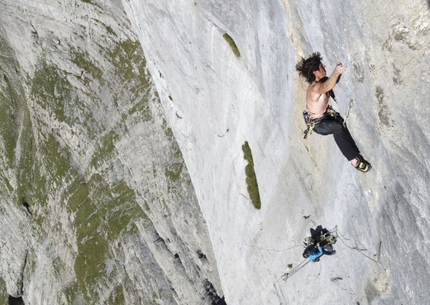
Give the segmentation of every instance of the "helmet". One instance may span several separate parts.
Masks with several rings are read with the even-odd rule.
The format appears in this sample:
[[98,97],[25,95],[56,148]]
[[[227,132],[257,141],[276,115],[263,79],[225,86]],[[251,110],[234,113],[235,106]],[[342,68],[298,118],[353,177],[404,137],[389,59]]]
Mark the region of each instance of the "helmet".
[[303,254],[304,259],[305,258],[308,258],[310,256],[310,252],[309,251],[305,251]]

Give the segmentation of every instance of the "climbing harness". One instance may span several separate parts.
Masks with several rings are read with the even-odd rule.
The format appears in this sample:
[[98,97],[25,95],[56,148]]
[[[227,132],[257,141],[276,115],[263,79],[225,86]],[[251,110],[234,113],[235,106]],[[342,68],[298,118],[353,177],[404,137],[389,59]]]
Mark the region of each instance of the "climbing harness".
[[[308,135],[308,134],[312,134],[312,130],[314,129],[315,125],[319,123],[323,120],[327,118],[328,116],[332,117],[336,119],[339,113],[334,110],[331,105],[328,105],[327,109],[323,115],[317,118],[312,118],[309,114],[308,110],[306,108],[303,112],[303,114],[304,120],[307,126],[307,128],[304,132],[304,139],[306,139]],[[345,129],[346,127],[346,120],[349,116],[350,110],[352,108],[353,104],[353,99],[351,99],[348,105],[348,107],[345,113],[343,122],[342,123],[344,127]]]
[[331,116],[330,112],[329,114],[328,112],[329,106],[331,109],[331,106],[329,105],[325,113],[319,117],[317,118],[312,118],[309,114],[308,110],[306,108],[303,112],[303,115],[307,128],[304,132],[304,139],[306,139],[308,134],[312,134],[312,131],[316,125],[326,118],[327,116]]
[[307,126],[307,128],[304,132],[304,139],[306,139],[308,134],[312,134],[312,131],[315,126],[316,125],[328,117],[332,117],[336,119],[338,112],[337,112],[333,109],[331,105],[328,105],[326,110],[320,117],[314,118],[310,116],[308,111],[306,108],[303,112],[303,114],[304,120]]

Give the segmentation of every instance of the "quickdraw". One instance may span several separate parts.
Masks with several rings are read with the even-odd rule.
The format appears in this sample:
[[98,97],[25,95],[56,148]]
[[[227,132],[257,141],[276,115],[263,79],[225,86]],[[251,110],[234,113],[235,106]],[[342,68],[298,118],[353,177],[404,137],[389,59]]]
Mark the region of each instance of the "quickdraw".
[[306,108],[303,112],[303,114],[304,120],[307,126],[307,128],[304,132],[304,139],[306,139],[308,135],[308,134],[312,134],[312,131],[316,124],[323,118],[324,118],[325,113],[321,118],[316,119],[312,119],[307,109]]
[[351,99],[348,105],[348,107],[345,113],[344,118],[343,125],[346,129],[346,120],[349,116],[350,110],[352,108],[353,104],[353,99]]

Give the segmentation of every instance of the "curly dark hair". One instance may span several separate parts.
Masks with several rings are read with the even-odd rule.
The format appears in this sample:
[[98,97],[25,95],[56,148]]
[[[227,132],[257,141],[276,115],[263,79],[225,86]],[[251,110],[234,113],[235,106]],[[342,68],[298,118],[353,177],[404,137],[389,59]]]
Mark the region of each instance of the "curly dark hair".
[[319,52],[314,52],[311,56],[306,59],[302,57],[300,62],[296,65],[296,71],[298,71],[300,76],[305,78],[308,83],[312,83],[315,79],[315,75],[312,72],[318,70],[323,58]]

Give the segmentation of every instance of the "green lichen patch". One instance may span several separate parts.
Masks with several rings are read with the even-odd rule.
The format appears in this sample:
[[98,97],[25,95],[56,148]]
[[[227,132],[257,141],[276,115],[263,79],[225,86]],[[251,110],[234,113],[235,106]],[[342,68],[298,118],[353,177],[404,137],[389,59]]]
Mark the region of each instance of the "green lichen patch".
[[59,121],[65,121],[64,102],[71,99],[71,86],[64,76],[60,74],[56,68],[52,66],[40,66],[35,72],[31,89],[31,96],[46,110],[50,110],[56,117]]
[[117,36],[113,29],[111,28],[113,27],[107,26],[106,25],[106,30],[109,35],[112,35]]
[[229,34],[225,33],[223,36],[223,37],[227,42],[230,46],[234,54],[238,57],[242,56],[241,55],[239,50],[235,42],[231,36]]
[[91,164],[92,166],[96,167],[102,162],[112,156],[115,152],[115,144],[117,140],[118,142],[119,137],[117,133],[114,129],[112,129],[101,137],[98,142],[99,147],[98,148],[92,157]]
[[[43,120],[42,124],[51,124],[47,121],[55,121],[65,123],[69,126],[79,125],[75,129],[82,128],[86,129],[86,135],[92,140],[98,137],[103,128],[102,123],[97,121],[94,117],[94,109],[99,101],[98,97],[91,96],[91,93],[86,94],[82,91],[78,90],[68,81],[69,77],[75,77],[61,70],[54,66],[41,62],[36,69],[34,77],[30,82],[31,91],[30,96],[36,104],[45,110],[48,117],[36,111],[36,115],[41,115]],[[93,65],[82,55],[75,57],[76,62],[84,66],[93,66],[91,69],[96,77],[101,77],[101,72]],[[87,80],[91,79],[84,77]]]
[[7,304],[8,294],[6,289],[6,285],[4,280],[0,277],[0,300],[2,299],[4,300],[3,304]]
[[128,111],[129,116],[130,115],[142,117],[144,122],[152,119],[152,114],[149,105],[149,97],[151,93],[152,87],[151,79],[146,70],[146,61],[143,54],[143,51],[139,42],[128,39],[117,43],[111,50],[105,50],[105,55],[112,64],[115,76],[120,83],[115,85],[119,89],[116,93],[113,100],[114,104],[124,103],[124,100],[131,101],[133,105],[131,107]]
[[144,122],[149,121],[153,118],[152,117],[151,111],[148,104],[148,99],[147,97],[143,97],[140,101],[133,106],[127,113],[131,116],[135,115],[140,117]]
[[[75,269],[77,280],[73,287],[69,287],[68,294],[74,294],[79,291],[89,303],[93,297],[96,285],[107,281],[115,276],[115,272],[109,273],[106,266],[106,261],[115,260],[110,246],[116,244],[122,234],[130,234],[130,230],[135,227],[134,222],[139,219],[148,219],[136,201],[135,194],[124,182],[108,183],[99,175],[94,175],[87,183],[79,180],[72,184],[67,192],[69,197],[68,206],[70,213],[75,215],[74,224],[76,228],[78,251],[75,263]],[[120,291],[116,291],[115,299],[122,298]],[[71,300],[77,296],[70,296]]]
[[261,207],[261,203],[259,191],[258,187],[257,178],[254,169],[254,163],[251,150],[247,141],[246,140],[242,148],[244,155],[244,159],[249,162],[248,163],[245,168],[247,189],[251,200],[251,201],[256,209],[260,209]]
[[8,78],[5,78],[6,88],[0,88],[0,136],[4,146],[5,150],[5,155],[10,162],[12,163],[14,159],[17,143],[20,126],[19,125],[19,114],[20,116],[18,105],[17,106],[18,100],[17,95],[13,87]]
[[146,62],[143,56],[143,52],[139,41],[126,40],[116,44],[113,50],[108,53],[115,67],[116,74],[124,80],[129,81],[136,81],[136,77],[142,84],[149,82],[148,81],[145,68],[146,66]]
[[[43,156],[43,161],[34,164],[26,163],[22,163],[22,186],[23,198],[27,198],[30,202],[31,206],[37,206],[37,212],[32,215],[33,221],[41,228],[50,228],[49,219],[45,214],[47,205],[55,196],[63,184],[69,177],[75,173],[75,169],[71,166],[70,159],[71,161],[70,153],[63,147],[59,144],[54,135],[47,133],[44,138],[40,137],[37,144],[39,156]],[[31,146],[25,149],[31,149]]]
[[110,295],[108,301],[109,304],[125,304],[124,292],[122,287],[120,284],[118,287],[117,285]]
[[181,162],[177,162],[166,166],[165,171],[165,176],[169,179],[173,181],[177,181],[180,177],[184,164]]
[[72,62],[82,69],[83,72],[90,74],[93,80],[97,80],[103,83],[103,74],[102,70],[93,63],[87,51],[82,51],[74,50],[72,53]]

